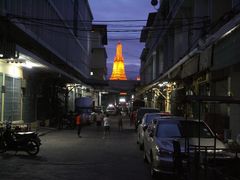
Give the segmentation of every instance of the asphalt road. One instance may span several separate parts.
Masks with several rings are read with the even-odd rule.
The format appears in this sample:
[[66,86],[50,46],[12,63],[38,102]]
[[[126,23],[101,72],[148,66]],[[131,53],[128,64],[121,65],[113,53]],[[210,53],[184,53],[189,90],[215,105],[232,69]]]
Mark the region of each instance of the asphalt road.
[[111,135],[103,140],[103,128],[98,128],[93,124],[82,129],[82,138],[78,138],[76,130],[56,130],[41,136],[42,144],[39,155],[35,157],[30,157],[24,152],[18,152],[15,156],[15,152],[8,152],[0,155],[0,179],[3,180],[19,179],[26,180],[30,179],[53,180],[57,179],[60,180],[64,179],[79,180],[143,180],[151,179],[148,165],[143,162],[143,156],[136,143],[136,134],[133,128],[129,126],[128,120],[124,120],[124,130],[120,133],[117,128],[117,124],[115,118],[112,118],[111,129]]

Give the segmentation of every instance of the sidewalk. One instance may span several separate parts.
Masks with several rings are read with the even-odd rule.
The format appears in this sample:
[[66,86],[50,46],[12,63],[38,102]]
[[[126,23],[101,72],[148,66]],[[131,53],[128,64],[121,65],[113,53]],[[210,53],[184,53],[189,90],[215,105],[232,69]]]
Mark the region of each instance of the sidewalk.
[[43,136],[50,133],[54,131],[55,131],[59,130],[56,128],[46,127],[42,127],[40,126],[38,130],[35,132],[37,132],[39,136]]

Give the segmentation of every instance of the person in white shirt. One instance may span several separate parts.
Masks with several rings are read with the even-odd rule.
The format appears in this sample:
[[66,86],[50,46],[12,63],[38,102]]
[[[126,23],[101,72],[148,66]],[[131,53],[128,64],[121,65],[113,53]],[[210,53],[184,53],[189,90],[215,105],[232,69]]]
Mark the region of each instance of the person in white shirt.
[[104,137],[102,138],[105,138],[107,134],[110,136],[110,121],[109,116],[107,113],[103,120],[104,130]]
[[98,112],[96,116],[96,124],[99,128],[101,126],[103,118],[103,116],[101,112]]

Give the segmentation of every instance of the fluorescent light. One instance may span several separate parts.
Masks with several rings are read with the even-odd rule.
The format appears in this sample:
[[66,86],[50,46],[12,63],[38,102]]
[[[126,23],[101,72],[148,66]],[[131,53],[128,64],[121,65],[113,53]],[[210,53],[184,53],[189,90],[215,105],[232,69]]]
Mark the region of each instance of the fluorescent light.
[[23,64],[22,65],[22,66],[27,68],[32,69],[33,65],[34,64],[28,61],[27,61]]
[[120,102],[124,103],[125,101],[126,103],[126,99],[124,98],[120,98],[119,101]]
[[222,38],[228,35],[234,31],[238,26],[238,25],[234,27],[230,30],[224,34],[223,34],[221,38]]

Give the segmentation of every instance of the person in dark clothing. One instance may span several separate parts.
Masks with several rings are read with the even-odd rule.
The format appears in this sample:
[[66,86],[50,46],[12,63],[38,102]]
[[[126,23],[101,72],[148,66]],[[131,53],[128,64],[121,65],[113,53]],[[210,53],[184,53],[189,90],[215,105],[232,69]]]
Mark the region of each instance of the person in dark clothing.
[[118,121],[118,127],[119,131],[122,131],[123,129],[123,117],[121,113],[122,112],[119,112],[117,117]]

